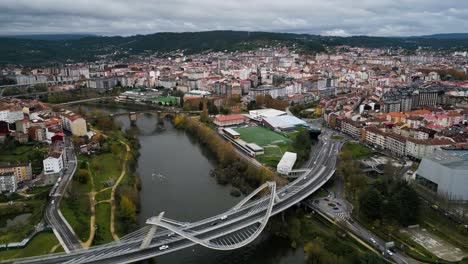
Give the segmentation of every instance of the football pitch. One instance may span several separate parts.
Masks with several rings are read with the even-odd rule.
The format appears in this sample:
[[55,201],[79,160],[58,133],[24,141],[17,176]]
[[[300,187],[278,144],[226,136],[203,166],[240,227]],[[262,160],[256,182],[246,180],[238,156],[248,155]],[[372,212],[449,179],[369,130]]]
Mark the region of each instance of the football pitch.
[[258,145],[263,147],[269,145],[283,146],[291,143],[291,140],[277,133],[265,128],[261,127],[246,127],[244,128],[234,128],[234,130],[240,134],[240,138],[245,141],[249,143],[254,143]]

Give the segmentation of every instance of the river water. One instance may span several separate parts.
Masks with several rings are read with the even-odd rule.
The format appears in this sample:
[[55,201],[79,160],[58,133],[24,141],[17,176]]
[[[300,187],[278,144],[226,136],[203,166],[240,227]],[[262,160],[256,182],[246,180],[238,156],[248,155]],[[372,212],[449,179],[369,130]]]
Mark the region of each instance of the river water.
[[[175,129],[170,122],[165,121],[164,130],[157,129],[157,121],[155,116],[147,115],[139,115],[136,126],[141,147],[138,162],[137,173],[141,179],[142,187],[140,194],[141,202],[141,211],[139,217],[139,223],[143,226],[146,219],[163,211],[166,217],[180,221],[194,221],[224,212],[236,204],[242,197],[235,198],[230,195],[231,187],[218,185],[215,179],[209,176],[209,171],[217,165],[209,153],[183,131]],[[157,264],[185,263],[192,264],[198,263],[215,264],[221,263],[228,264],[253,263],[268,264],[304,263],[304,254],[301,249],[295,250],[291,248],[288,241],[264,233],[252,244],[240,249],[232,251],[216,251],[197,246],[161,256],[155,259]],[[100,106],[83,105],[82,108],[86,111],[97,109],[110,113],[128,112],[128,110],[111,108]],[[130,128],[130,123],[128,117],[117,117],[117,121],[123,125],[123,129]]]

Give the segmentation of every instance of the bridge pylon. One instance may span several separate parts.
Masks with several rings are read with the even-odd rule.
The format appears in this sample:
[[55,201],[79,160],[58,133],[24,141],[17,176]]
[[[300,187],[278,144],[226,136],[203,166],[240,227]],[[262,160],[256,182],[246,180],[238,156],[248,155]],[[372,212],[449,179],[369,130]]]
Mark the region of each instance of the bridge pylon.
[[129,113],[129,117],[131,124],[131,125],[135,126],[137,121],[137,113],[135,112],[131,112]]
[[[142,242],[140,246],[140,249],[144,249],[148,248],[151,243],[152,238],[153,238],[158,226],[159,225],[153,224],[145,237]],[[162,212],[156,217],[155,222],[155,223],[159,223],[163,217],[164,213],[165,212]]]

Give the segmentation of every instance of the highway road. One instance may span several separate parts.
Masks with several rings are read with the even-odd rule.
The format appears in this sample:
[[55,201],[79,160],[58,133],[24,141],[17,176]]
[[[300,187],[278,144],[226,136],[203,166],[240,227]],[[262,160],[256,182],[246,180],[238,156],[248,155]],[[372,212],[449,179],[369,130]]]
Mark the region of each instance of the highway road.
[[[84,249],[73,251],[69,254],[57,254],[19,260],[10,261],[6,263],[131,263],[171,252],[194,245],[196,243],[178,234],[169,235],[173,232],[165,230],[159,231],[154,235],[148,248],[140,249],[142,241],[150,227],[145,227],[140,230],[130,234],[118,241],[85,250]],[[262,206],[269,197],[264,197],[247,203],[238,209],[231,209],[224,213],[194,223],[190,223],[179,227],[184,233],[205,241],[224,241],[229,244],[238,242],[252,234],[252,230],[256,228],[262,221],[268,221],[265,219],[266,206]],[[326,136],[321,138],[315,149],[313,157],[308,161],[307,166],[311,170],[284,187],[276,191],[278,195],[278,200],[273,206],[271,213],[275,215],[298,203],[312,194],[328,181],[334,173],[338,154],[343,142],[329,140]],[[162,250],[158,248],[166,244],[169,248]]]
[[59,209],[61,200],[65,192],[69,182],[71,180],[76,169],[77,163],[76,157],[69,137],[65,137],[66,158],[67,156],[66,168],[57,187],[53,193],[45,210],[44,218],[47,224],[51,226],[65,251],[68,252],[75,250],[80,249],[81,245],[72,229],[61,214]]

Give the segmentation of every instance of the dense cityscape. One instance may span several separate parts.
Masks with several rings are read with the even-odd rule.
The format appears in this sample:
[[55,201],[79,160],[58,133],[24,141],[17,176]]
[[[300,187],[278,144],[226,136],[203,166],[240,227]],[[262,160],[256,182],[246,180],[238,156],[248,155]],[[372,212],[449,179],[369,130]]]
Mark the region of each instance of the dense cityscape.
[[[149,38],[165,38],[165,33],[127,37],[68,36],[64,39],[0,37],[0,263],[221,263],[328,263],[468,263],[468,44],[462,34],[456,38],[451,35],[401,39],[377,37],[322,37],[314,35],[252,32],[230,31],[175,33],[166,39],[167,43],[150,49],[141,43]],[[19,55],[17,60],[10,60],[15,45],[17,54],[39,54],[29,62]],[[60,59],[48,56],[68,45],[71,51]],[[72,52],[84,43],[90,44],[81,56]],[[176,42],[192,38],[191,48],[184,48]]]

